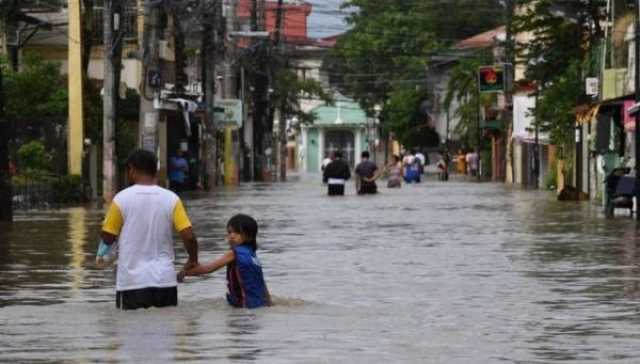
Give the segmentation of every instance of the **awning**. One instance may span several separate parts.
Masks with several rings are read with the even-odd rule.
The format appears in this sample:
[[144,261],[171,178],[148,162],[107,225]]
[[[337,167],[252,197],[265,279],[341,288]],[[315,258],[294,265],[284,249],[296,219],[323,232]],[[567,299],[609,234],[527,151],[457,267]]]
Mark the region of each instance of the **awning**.
[[576,122],[579,124],[590,123],[595,120],[595,119],[598,114],[601,104],[597,104],[592,106],[586,105],[581,105],[576,108]]

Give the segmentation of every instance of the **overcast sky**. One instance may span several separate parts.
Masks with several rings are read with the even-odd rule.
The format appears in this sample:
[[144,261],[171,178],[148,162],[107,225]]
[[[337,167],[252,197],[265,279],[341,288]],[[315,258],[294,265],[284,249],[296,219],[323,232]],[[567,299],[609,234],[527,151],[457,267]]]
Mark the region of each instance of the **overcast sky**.
[[312,13],[308,19],[309,23],[309,37],[320,38],[329,36],[344,32],[346,30],[346,26],[342,20],[344,18],[344,14],[340,14],[340,5],[344,2],[341,0],[306,0],[313,4]]

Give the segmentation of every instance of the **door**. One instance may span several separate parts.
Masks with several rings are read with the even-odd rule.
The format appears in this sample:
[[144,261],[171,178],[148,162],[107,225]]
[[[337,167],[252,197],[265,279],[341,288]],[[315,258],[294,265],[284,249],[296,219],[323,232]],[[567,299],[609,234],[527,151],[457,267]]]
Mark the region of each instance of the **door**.
[[327,130],[325,138],[325,148],[324,155],[328,155],[334,152],[341,152],[344,160],[348,162],[349,166],[353,169],[355,161],[355,138],[353,133],[349,130]]

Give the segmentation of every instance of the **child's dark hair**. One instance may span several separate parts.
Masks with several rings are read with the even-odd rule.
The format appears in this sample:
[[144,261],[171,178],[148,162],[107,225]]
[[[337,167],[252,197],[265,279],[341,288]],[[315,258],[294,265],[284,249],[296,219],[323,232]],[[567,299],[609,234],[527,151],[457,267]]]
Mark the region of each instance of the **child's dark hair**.
[[244,243],[251,247],[255,252],[257,249],[257,243],[256,239],[258,231],[258,225],[255,219],[250,216],[243,214],[237,214],[229,219],[227,225],[227,229],[231,230],[236,233],[243,234],[248,240]]

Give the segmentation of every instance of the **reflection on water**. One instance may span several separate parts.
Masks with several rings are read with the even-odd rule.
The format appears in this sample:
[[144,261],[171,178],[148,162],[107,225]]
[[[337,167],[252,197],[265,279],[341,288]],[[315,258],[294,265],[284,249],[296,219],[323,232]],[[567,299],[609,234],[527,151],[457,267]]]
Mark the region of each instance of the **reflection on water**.
[[[327,198],[317,178],[308,177],[294,183],[248,185],[207,195],[188,195],[185,202],[201,244],[201,261],[212,260],[228,248],[224,240],[226,219],[239,211],[255,216],[260,223],[259,246],[267,282],[274,297],[275,307],[251,311],[229,308],[224,299],[225,288],[224,271],[202,278],[192,278],[179,287],[179,307],[131,312],[118,312],[113,301],[114,269],[96,270],[93,262],[103,210],[86,208],[21,213],[14,224],[0,227],[0,362],[134,362],[307,363],[330,362],[369,363],[483,363],[640,362],[640,354],[634,349],[640,337],[637,309],[640,298],[640,241],[635,222],[629,218],[603,219],[599,211],[586,204],[554,202],[545,192],[522,191],[501,185],[468,183],[461,181],[404,186],[401,190],[382,189],[380,196],[357,197],[349,184],[345,198]],[[180,243],[176,244],[179,263],[186,258]]]
[[80,288],[84,281],[85,273],[85,246],[89,237],[86,218],[87,214],[86,210],[83,208],[74,208],[69,211],[68,220],[69,241],[71,246],[71,260],[70,265],[71,273],[73,277],[71,285],[71,290],[76,291]]

